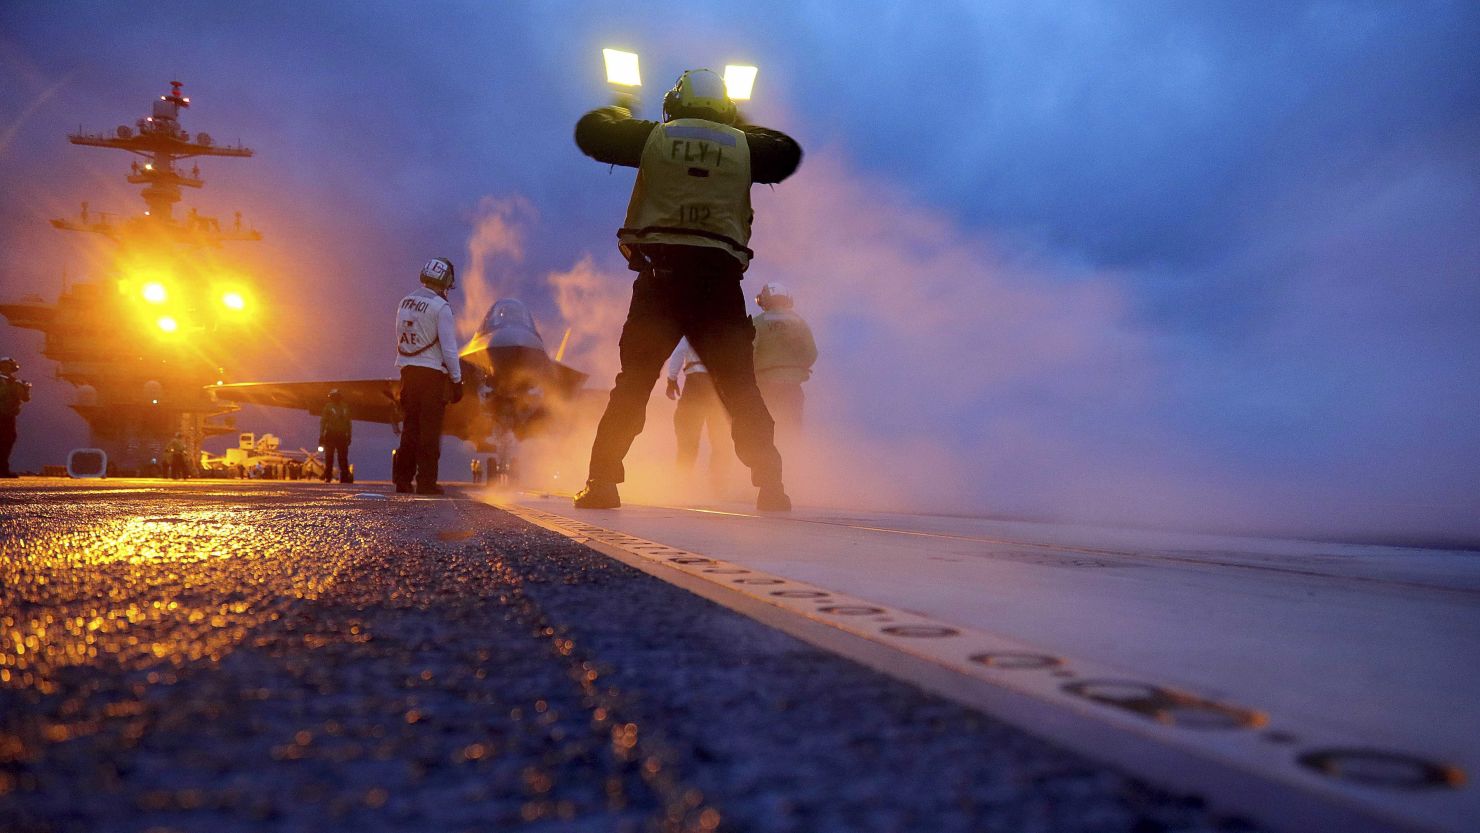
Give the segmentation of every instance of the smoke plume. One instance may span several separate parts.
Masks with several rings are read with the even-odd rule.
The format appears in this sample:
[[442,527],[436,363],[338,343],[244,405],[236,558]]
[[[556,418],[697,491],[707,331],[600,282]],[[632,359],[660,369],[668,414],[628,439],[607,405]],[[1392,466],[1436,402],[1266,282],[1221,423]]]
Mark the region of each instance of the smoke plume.
[[536,212],[528,200],[518,196],[500,198],[488,196],[481,199],[472,219],[473,229],[467,243],[467,257],[458,281],[464,296],[458,322],[459,331],[465,336],[473,332],[492,303],[511,291],[516,284],[510,268],[524,260],[524,241],[527,225],[537,219]]
[[[801,503],[836,507],[1000,515],[1074,521],[1260,532],[1367,533],[1421,530],[1434,516],[1360,483],[1343,484],[1341,499],[1315,499],[1330,469],[1312,463],[1308,472],[1279,465],[1250,466],[1242,428],[1203,426],[1195,415],[1217,408],[1201,375],[1189,377],[1176,341],[1146,324],[1131,292],[1132,275],[1086,266],[931,210],[899,186],[854,172],[836,157],[817,152],[797,176],[775,189],[755,189],[757,258],[743,281],[747,297],[772,280],[787,282],[818,340],[821,356],[808,385],[805,432],[782,440],[789,489]],[[554,341],[570,326],[566,362],[592,375],[590,388],[605,391],[617,369],[617,337],[628,305],[631,273],[617,265],[604,266],[588,253],[527,287],[552,299],[561,319],[546,335]],[[727,481],[706,493],[703,471],[692,482],[675,472],[671,403],[657,391],[650,401],[646,429],[629,454],[624,494],[633,500],[749,499],[744,469],[731,462]],[[596,392],[568,436],[532,447],[531,473],[559,474],[562,485],[579,485],[602,396]],[[478,226],[474,239],[496,239],[501,251],[520,252],[519,226],[504,213]],[[1353,510],[1376,518],[1360,531]],[[490,206],[521,205],[519,200],[490,200]],[[1232,368],[1246,361],[1237,353],[1225,361]]]

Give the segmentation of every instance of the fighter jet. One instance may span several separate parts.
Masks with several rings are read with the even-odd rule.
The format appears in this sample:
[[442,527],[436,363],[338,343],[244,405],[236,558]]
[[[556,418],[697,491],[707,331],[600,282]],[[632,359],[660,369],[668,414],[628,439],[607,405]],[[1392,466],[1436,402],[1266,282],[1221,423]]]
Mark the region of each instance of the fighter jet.
[[[460,351],[465,388],[471,394],[447,408],[442,432],[474,443],[480,453],[498,450],[496,444],[508,433],[521,440],[558,431],[570,425],[574,408],[583,398],[581,388],[588,376],[560,362],[561,355],[551,357],[527,307],[517,299],[507,298],[493,303],[473,337]],[[390,424],[399,433],[399,378],[298,382],[257,382],[214,385],[207,388],[217,400],[304,410],[319,416],[331,390],[338,389],[356,421]]]

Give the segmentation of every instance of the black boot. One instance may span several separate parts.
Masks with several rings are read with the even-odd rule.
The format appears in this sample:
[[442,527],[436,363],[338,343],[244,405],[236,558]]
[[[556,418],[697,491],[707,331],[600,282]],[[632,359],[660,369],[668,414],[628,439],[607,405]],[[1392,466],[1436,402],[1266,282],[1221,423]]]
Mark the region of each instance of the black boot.
[[416,494],[421,495],[443,495],[444,491],[438,484],[418,484],[415,489]]
[[775,487],[762,487],[759,492],[756,505],[759,512],[790,512],[792,508],[791,500],[785,493],[783,487],[777,486]]
[[621,504],[617,486],[613,483],[592,480],[588,480],[585,487],[575,497],[573,502],[574,508],[587,509],[608,509],[619,508]]

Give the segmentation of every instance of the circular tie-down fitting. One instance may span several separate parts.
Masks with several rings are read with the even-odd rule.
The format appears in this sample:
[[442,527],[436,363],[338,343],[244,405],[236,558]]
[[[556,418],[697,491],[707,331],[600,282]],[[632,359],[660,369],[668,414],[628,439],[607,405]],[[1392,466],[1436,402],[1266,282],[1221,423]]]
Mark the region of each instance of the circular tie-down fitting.
[[1118,708],[1158,723],[1192,729],[1243,729],[1264,726],[1268,720],[1266,715],[1258,711],[1220,703],[1159,686],[1131,681],[1101,680],[1087,680],[1063,684],[1062,691],[1100,704]]
[[775,591],[771,591],[770,595],[781,598],[812,599],[823,598],[827,598],[830,594],[821,591],[801,590],[779,590]]
[[674,556],[667,559],[671,563],[685,565],[694,565],[715,564],[714,560],[698,556]]
[[882,614],[887,612],[880,608],[868,606],[836,605],[819,608],[819,612],[833,615],[852,616],[861,616]]
[[941,638],[959,635],[959,630],[949,627],[934,625],[891,625],[881,629],[883,633],[893,636],[909,638]]
[[747,569],[737,568],[710,567],[703,570],[703,572],[713,574],[741,574],[750,573],[751,571]]
[[773,578],[753,577],[748,578],[741,578],[733,579],[732,582],[737,584],[758,585],[776,585],[786,583],[782,580]]
[[1063,660],[1051,655],[1029,652],[1006,651],[1002,652],[985,652],[972,655],[969,661],[993,668],[1016,670],[1035,670],[1053,668],[1063,665]]
[[1315,750],[1303,753],[1296,759],[1300,765],[1330,778],[1367,786],[1409,790],[1462,787],[1467,779],[1463,770],[1453,765],[1429,761],[1406,754],[1359,748],[1334,748]]

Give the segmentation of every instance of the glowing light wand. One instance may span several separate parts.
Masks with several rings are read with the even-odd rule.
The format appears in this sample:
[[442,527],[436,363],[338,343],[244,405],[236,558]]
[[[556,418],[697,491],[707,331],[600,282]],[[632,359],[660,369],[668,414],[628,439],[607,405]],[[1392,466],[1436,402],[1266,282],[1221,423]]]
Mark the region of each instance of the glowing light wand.
[[641,85],[639,58],[636,53],[613,49],[604,48],[603,55],[606,70],[607,82],[615,88],[615,104],[625,108],[635,115],[639,104],[637,92]]

